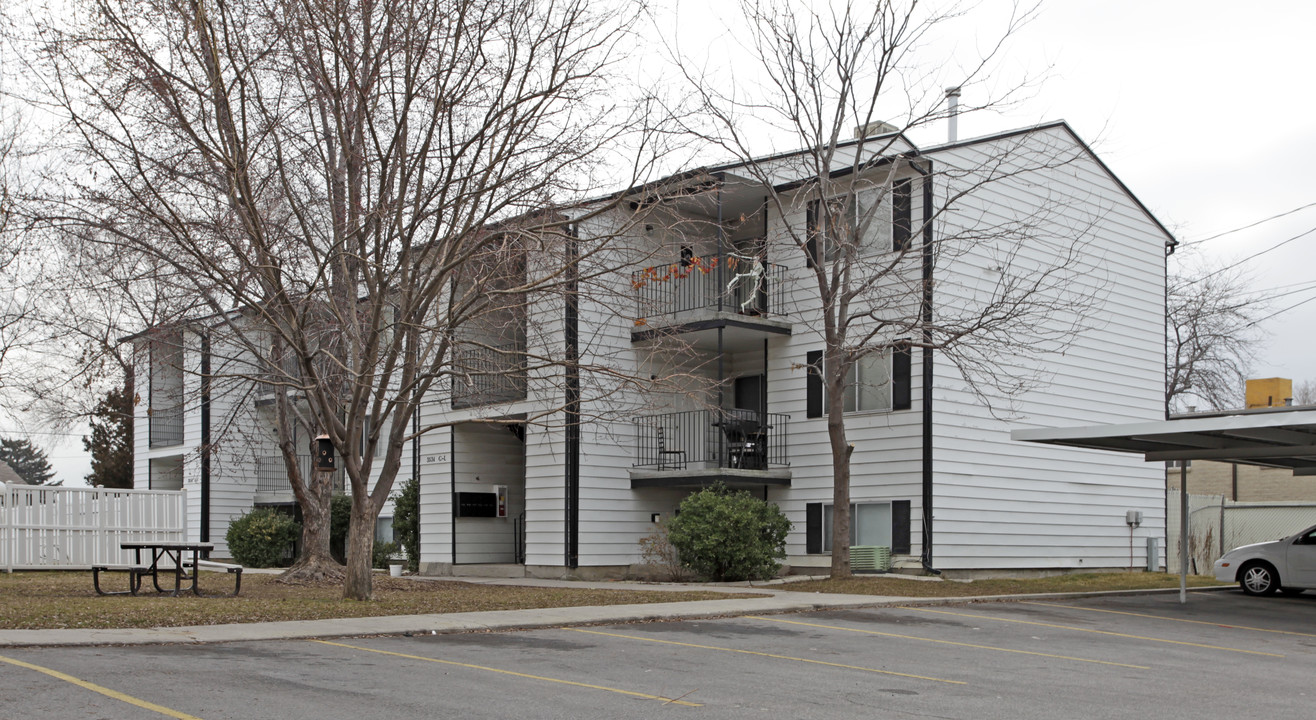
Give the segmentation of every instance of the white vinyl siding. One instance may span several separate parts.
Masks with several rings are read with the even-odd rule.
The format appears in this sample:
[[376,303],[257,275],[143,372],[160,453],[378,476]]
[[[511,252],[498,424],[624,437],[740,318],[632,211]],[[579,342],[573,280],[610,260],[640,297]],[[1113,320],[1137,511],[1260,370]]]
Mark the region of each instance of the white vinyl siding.
[[[1022,268],[1046,266],[1058,252],[1079,243],[1079,263],[1048,290],[1049,297],[1085,291],[1093,300],[1078,316],[1060,311],[1042,320],[1033,335],[1016,339],[1030,351],[1042,347],[1044,334],[1076,322],[1079,329],[1066,348],[1037,354],[1000,352],[993,364],[999,371],[1040,380],[1030,390],[1010,400],[986,392],[995,407],[989,408],[943,354],[935,354],[934,451],[935,565],[950,568],[1104,568],[1128,566],[1131,540],[1140,553],[1147,537],[1164,537],[1164,466],[1116,453],[1034,446],[1009,440],[1010,429],[1128,422],[1163,419],[1163,366],[1164,234],[1092,158],[1061,128],[928,154],[941,169],[982,167],[988,158],[1007,156],[1022,164],[1043,156],[1054,158],[1046,169],[1018,173],[1011,182],[985,183],[968,203],[944,217],[937,234],[951,234],[969,226],[1005,227],[1026,222],[1032,242],[1014,250],[1013,262]],[[997,277],[1001,255],[985,240],[957,262],[960,272],[939,274],[934,315],[961,312],[979,302]],[[1123,518],[1129,508],[1144,511],[1145,523],[1131,536]],[[957,189],[938,187],[939,199]]]

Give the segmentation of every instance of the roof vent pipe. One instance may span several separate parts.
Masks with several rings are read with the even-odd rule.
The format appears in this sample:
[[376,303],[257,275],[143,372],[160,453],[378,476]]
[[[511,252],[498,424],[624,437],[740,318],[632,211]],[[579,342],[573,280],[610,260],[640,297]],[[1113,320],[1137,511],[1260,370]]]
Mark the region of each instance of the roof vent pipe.
[[959,99],[961,92],[961,86],[954,86],[946,89],[945,94],[948,106],[947,110],[948,124],[948,141],[953,142],[957,141],[958,135],[958,126]]

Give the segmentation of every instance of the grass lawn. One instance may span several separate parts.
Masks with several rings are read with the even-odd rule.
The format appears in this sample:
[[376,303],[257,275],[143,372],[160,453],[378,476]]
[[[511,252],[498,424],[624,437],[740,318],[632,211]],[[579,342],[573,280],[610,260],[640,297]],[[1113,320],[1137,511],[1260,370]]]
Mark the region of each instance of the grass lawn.
[[[946,580],[933,582],[886,576],[858,576],[845,580],[828,580],[793,583],[784,588],[794,591],[920,597],[959,597],[993,595],[1177,588],[1179,584],[1179,576],[1162,573],[1135,572],[1131,573],[1089,573],[1060,575],[1051,577],[1019,579],[984,579],[965,582]],[[1211,576],[1193,575],[1188,577],[1188,587],[1216,586],[1221,584]]]
[[[517,587],[448,582],[424,582],[375,576],[373,601],[365,603],[341,600],[341,585],[287,586],[274,582],[276,575],[244,574],[239,597],[196,597],[190,593],[177,598],[144,594],[140,596],[98,596],[93,589],[91,572],[31,572],[0,573],[0,629],[105,628],[162,627],[295,620],[639,603],[653,603],[745,597],[723,593]],[[232,590],[232,578],[225,573],[201,573],[200,588],[218,593]],[[127,589],[127,578],[122,572],[102,576],[102,587],[108,590]]]

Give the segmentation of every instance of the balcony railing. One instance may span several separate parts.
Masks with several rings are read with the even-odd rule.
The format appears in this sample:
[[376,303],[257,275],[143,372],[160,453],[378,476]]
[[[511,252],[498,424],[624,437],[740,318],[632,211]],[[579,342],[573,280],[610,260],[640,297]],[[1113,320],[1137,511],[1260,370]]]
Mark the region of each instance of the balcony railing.
[[182,444],[184,435],[183,409],[180,407],[165,409],[152,408],[149,418],[149,446],[153,448],[173,446]]
[[452,408],[459,409],[525,399],[527,394],[527,382],[524,350],[516,346],[509,346],[494,348],[458,343],[453,352]]
[[763,413],[736,409],[687,411],[634,418],[635,432],[635,467],[663,470],[686,470],[712,467],[748,470],[766,470],[773,466],[789,466],[788,428],[790,415],[776,413]]
[[[292,494],[283,457],[280,455],[257,457],[257,492],[269,494]],[[309,481],[313,468],[312,455],[298,455],[298,466],[304,482]],[[334,470],[331,480],[331,485],[334,492],[343,492],[345,483],[343,469]]]
[[635,294],[637,319],[654,318],[701,310],[721,311],[753,316],[783,315],[783,289],[784,266],[764,262],[757,258],[733,254],[717,256],[696,257],[674,263],[646,268],[632,273],[632,286]]

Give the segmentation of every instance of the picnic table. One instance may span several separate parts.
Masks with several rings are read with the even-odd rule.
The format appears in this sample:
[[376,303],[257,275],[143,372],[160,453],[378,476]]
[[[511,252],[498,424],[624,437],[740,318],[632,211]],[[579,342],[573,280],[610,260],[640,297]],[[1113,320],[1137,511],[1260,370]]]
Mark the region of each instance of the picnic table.
[[[120,543],[120,547],[125,550],[133,550],[135,562],[130,566],[93,565],[93,583],[97,593],[103,595],[138,594],[146,577],[150,577],[156,592],[177,597],[183,590],[185,582],[190,582],[191,592],[199,596],[198,578],[200,565],[207,565],[226,570],[235,577],[235,588],[232,595],[236,596],[240,590],[242,566],[200,560],[201,553],[208,553],[214,549],[212,543],[153,541],[132,541]],[[109,571],[126,571],[129,578],[129,589],[125,591],[106,591],[101,589],[98,574]],[[173,576],[174,581],[172,592],[160,586],[160,575]],[[143,563],[143,552],[150,552],[150,563]],[[190,560],[183,559],[190,552]]]

